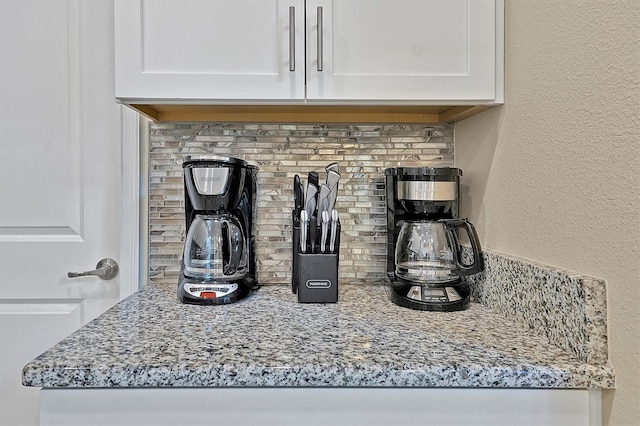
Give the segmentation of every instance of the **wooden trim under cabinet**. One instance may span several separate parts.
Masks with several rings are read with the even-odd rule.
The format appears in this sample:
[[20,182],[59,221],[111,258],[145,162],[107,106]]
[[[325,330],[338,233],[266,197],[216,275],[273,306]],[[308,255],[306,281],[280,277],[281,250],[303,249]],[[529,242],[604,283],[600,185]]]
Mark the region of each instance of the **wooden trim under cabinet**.
[[127,104],[132,108],[154,121],[168,121],[172,122],[183,121],[238,122],[293,123],[453,123],[464,119],[490,108],[495,105],[445,106],[375,106],[295,105],[190,105],[168,104]]

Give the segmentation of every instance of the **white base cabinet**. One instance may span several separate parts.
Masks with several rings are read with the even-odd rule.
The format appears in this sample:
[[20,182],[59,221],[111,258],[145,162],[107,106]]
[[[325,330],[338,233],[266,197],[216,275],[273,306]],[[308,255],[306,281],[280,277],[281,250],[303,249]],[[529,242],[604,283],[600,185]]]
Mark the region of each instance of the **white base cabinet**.
[[202,104],[246,103],[266,104],[327,103],[442,105],[494,104],[503,102],[503,0],[115,0],[115,40],[116,96],[121,102],[149,104],[158,103]]
[[41,426],[142,425],[290,425],[437,425],[442,426],[469,425],[529,425],[596,426],[601,424],[600,390],[487,389],[353,388],[191,388],[169,389],[165,388],[141,389],[41,389]]

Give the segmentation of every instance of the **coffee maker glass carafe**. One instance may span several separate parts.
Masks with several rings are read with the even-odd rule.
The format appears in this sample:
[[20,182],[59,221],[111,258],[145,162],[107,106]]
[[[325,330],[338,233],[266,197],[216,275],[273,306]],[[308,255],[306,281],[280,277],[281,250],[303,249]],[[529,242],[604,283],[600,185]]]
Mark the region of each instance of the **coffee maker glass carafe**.
[[[395,257],[396,275],[399,279],[424,285],[441,285],[456,281],[459,277],[480,272],[483,268],[483,264],[480,245],[473,225],[465,219],[442,219],[438,220],[406,220],[400,222],[401,227],[396,244]],[[462,249],[459,242],[458,235],[459,228],[465,230],[468,235],[473,255],[472,262],[468,264],[463,262]]]
[[243,278],[247,272],[248,265],[247,242],[240,223],[235,216],[226,214],[218,215],[197,215],[191,224],[186,238],[184,252],[184,274],[188,277],[202,280],[231,281]]

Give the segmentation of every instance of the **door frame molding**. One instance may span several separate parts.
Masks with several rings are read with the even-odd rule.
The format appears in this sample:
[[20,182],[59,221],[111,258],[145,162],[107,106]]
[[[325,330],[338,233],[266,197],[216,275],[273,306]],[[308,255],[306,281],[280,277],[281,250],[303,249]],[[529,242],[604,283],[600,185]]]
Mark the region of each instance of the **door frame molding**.
[[121,224],[120,247],[120,300],[124,299],[139,289],[142,281],[143,275],[140,249],[141,245],[141,222],[144,222],[141,215],[141,147],[140,143],[142,128],[139,114],[128,107],[120,106],[121,136],[120,140],[121,146]]

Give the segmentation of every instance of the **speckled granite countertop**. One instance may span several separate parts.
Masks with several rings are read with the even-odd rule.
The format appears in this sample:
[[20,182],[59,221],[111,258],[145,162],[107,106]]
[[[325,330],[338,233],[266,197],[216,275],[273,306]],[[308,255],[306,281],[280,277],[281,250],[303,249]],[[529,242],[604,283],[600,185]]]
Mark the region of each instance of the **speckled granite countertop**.
[[607,363],[595,365],[586,363],[520,324],[509,320],[478,303],[463,312],[449,313],[419,312],[396,306],[388,300],[385,285],[341,285],[338,304],[299,304],[289,285],[267,285],[238,303],[221,306],[195,306],[182,304],[177,300],[174,285],[149,284],[26,365],[23,371],[23,385],[42,387],[173,387],[243,386],[474,387],[596,388],[614,387],[614,369]]

